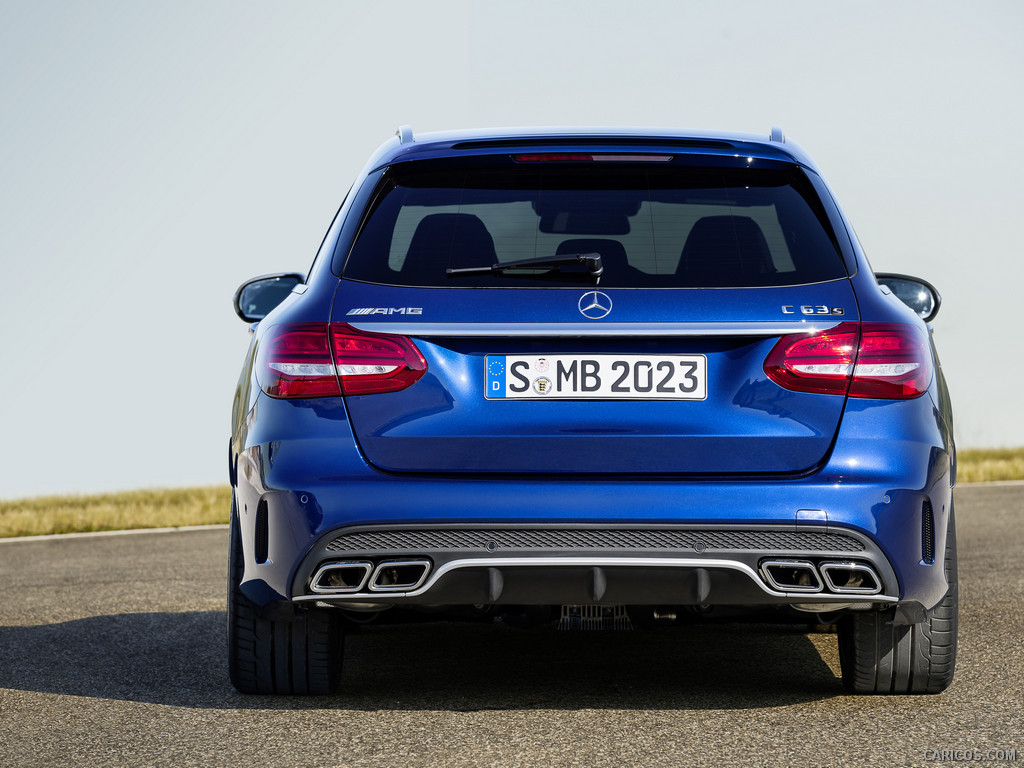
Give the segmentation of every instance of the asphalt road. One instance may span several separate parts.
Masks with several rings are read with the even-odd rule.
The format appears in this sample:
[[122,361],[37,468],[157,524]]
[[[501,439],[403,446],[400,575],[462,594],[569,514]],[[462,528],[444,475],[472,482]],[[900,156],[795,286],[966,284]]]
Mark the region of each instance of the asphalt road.
[[1024,765],[1024,657],[1021,613],[1024,597],[1020,531],[1024,520],[1024,485],[963,487],[957,491],[961,586],[960,652],[955,683],[944,695],[927,697],[851,697],[840,687],[835,635],[799,627],[720,625],[651,632],[562,632],[493,626],[432,624],[368,627],[348,637],[343,695],[319,699],[243,697],[230,688],[225,669],[225,589],[227,533],[224,529],[0,543],[0,766],[56,766],[450,766],[929,765],[933,750],[973,750],[985,758],[990,750],[1013,750]]

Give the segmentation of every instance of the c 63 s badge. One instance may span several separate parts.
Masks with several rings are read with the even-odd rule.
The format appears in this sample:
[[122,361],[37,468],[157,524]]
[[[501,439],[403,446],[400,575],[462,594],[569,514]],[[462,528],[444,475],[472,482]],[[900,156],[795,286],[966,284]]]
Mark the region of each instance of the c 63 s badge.
[[801,305],[798,307],[794,305],[782,305],[781,309],[783,314],[795,314],[799,312],[804,315],[824,315],[837,316],[845,314],[844,308],[836,307],[830,307],[823,305]]

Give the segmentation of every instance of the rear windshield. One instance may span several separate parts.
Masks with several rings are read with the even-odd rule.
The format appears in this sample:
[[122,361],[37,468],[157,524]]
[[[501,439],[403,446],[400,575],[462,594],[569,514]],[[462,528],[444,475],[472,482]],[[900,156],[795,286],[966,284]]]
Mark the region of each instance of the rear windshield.
[[565,265],[448,275],[447,270],[485,267],[527,259],[595,253],[602,257],[601,287],[750,287],[807,284],[847,276],[826,215],[807,177],[793,166],[769,169],[682,166],[674,163],[517,163],[508,158],[498,166],[451,168],[436,161],[393,166],[382,179],[371,210],[344,266],[344,278],[400,286],[503,287],[589,282],[585,268]]

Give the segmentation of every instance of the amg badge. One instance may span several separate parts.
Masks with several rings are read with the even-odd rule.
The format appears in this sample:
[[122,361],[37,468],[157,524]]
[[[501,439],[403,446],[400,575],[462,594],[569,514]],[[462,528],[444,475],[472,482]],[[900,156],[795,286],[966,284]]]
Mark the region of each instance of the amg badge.
[[378,314],[387,315],[397,314],[408,315],[422,315],[422,308],[414,307],[401,307],[397,308],[389,307],[365,308],[353,308],[347,311],[346,315],[374,315]]

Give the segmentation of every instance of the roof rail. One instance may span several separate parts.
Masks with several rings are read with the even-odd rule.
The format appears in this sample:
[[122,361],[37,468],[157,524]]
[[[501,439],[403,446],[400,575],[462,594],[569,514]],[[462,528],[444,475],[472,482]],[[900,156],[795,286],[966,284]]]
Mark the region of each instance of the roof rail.
[[410,125],[402,125],[397,129],[396,134],[400,141],[400,144],[407,144],[415,142],[412,129]]
[[770,132],[769,140],[772,142],[780,143],[785,143],[785,137],[782,130],[779,126],[772,126]]

